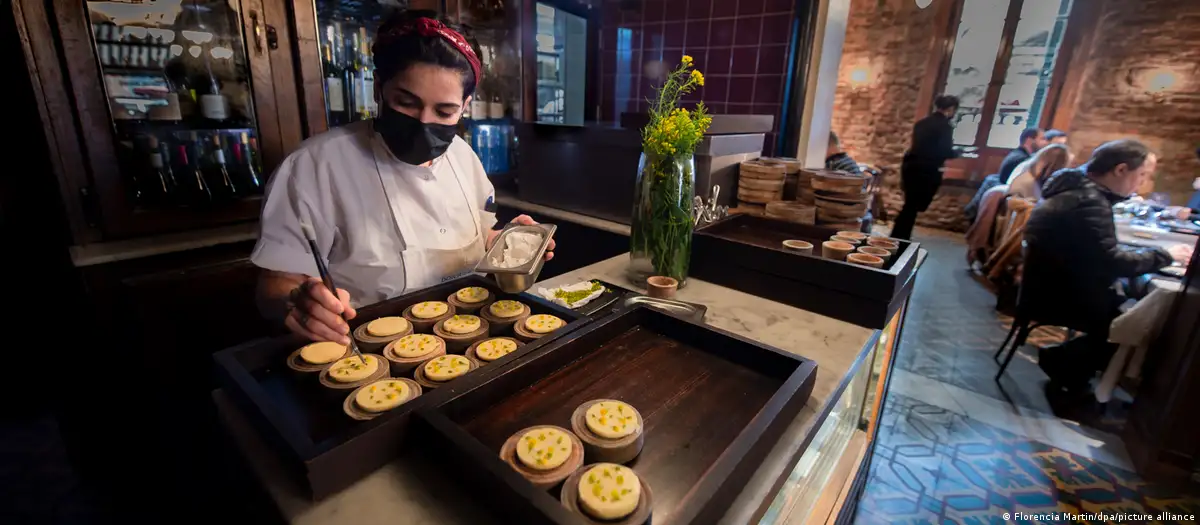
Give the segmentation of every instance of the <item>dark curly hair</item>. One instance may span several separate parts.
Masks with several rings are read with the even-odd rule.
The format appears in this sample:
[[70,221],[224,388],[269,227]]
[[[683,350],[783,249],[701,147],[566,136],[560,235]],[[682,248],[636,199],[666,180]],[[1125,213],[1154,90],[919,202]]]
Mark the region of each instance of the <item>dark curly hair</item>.
[[382,84],[395,75],[418,63],[435,65],[458,71],[462,77],[463,93],[464,99],[475,92],[477,81],[474,70],[470,62],[453,44],[438,36],[426,36],[414,31],[399,34],[399,29],[413,24],[417,19],[426,18],[440,21],[449,28],[461,33],[459,27],[437,17],[437,13],[429,10],[402,10],[394,13],[382,22],[377,33],[378,37],[372,47],[376,70],[375,75],[376,81]]

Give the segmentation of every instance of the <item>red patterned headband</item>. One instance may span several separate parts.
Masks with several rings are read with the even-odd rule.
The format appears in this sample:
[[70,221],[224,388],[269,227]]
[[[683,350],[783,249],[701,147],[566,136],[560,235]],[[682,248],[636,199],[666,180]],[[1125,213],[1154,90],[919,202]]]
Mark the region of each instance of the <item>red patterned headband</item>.
[[468,60],[474,72],[476,83],[481,79],[481,62],[467,41],[461,34],[446,26],[442,22],[425,17],[421,17],[400,26],[389,29],[377,36],[377,43],[386,45],[389,40],[415,32],[420,35],[428,37],[437,36],[448,42]]

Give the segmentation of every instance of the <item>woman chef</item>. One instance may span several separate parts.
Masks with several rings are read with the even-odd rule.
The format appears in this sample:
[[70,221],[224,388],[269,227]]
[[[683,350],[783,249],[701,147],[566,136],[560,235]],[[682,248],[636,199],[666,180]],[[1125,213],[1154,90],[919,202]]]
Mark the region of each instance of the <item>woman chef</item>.
[[[465,275],[471,271],[495,238],[494,190],[472,148],[455,135],[456,126],[469,103],[480,75],[480,62],[462,35],[419,11],[395,14],[380,26],[373,49],[375,59],[375,96],[381,111],[377,119],[351,124],[306,140],[299,149],[287,157],[272,177],[261,217],[261,233],[250,260],[265,270],[257,283],[259,308],[270,317],[283,320],[289,330],[315,340],[329,340],[349,344],[349,327],[339,314],[354,318],[354,305],[369,304]],[[321,284],[301,223],[312,224],[318,247],[340,289],[336,297]],[[527,216],[519,216],[514,222],[536,224]]]

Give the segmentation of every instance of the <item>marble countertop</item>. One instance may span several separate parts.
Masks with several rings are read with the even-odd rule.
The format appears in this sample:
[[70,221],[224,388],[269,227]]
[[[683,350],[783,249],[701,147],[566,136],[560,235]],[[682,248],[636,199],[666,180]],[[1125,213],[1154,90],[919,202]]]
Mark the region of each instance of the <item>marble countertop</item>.
[[[692,278],[685,289],[679,291],[676,299],[708,305],[708,324],[816,361],[818,365],[815,385],[808,401],[742,491],[720,523],[733,524],[757,522],[778,492],[780,485],[795,466],[806,437],[815,430],[860,360],[868,353],[868,345],[878,332]],[[285,476],[283,468],[222,391],[213,395],[229,430],[287,520],[297,525],[327,525],[391,521],[409,524],[469,524],[500,523],[469,505],[457,504],[457,493],[452,487],[439,489],[418,475],[422,468],[421,458],[401,457],[339,493],[315,503],[309,502]],[[628,256],[623,254],[539,283],[534,287],[567,284],[588,279],[601,279],[621,285],[629,285],[623,274]]]

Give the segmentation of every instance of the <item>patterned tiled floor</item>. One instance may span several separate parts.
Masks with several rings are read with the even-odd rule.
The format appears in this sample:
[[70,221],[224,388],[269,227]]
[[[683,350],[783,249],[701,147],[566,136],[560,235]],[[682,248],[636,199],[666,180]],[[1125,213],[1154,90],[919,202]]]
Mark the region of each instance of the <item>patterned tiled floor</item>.
[[[997,368],[991,356],[1007,333],[1007,320],[994,312],[995,296],[967,273],[960,236],[920,230],[916,238],[931,252],[913,295],[867,483],[855,517],[856,524],[894,523],[965,524],[1005,523],[1004,513],[1091,512],[1159,513],[1163,511],[1200,516],[1200,500],[1146,484],[1134,474],[1118,436],[1054,416],[1041,389],[1046,376],[1037,368],[1032,345],[1022,349],[999,384],[992,380]],[[1057,522],[1053,520],[1026,521],[1010,515],[1009,523]],[[1039,342],[1055,340],[1055,333],[1040,333]]]

